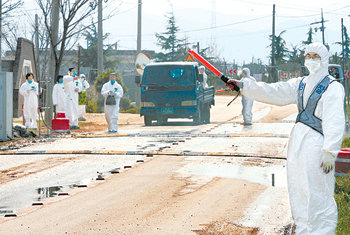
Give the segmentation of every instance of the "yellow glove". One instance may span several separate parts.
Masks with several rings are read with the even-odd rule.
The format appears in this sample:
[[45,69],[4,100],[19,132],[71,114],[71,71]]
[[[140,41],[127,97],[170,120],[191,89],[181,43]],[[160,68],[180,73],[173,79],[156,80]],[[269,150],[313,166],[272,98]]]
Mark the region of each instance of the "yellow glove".
[[335,160],[337,159],[330,154],[328,153],[323,153],[322,157],[322,161],[320,167],[322,167],[324,172],[325,173],[327,174],[333,170],[335,166]]

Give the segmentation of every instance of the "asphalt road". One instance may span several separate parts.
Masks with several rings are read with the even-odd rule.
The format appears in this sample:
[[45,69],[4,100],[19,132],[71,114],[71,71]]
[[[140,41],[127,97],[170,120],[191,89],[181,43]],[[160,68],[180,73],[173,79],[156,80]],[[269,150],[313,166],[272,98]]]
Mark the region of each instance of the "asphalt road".
[[[216,106],[211,109],[211,124],[192,126],[191,120],[172,119],[168,125],[146,127],[137,115],[122,114],[120,119],[119,134],[114,136],[100,131],[90,132],[78,131],[69,136],[46,143],[35,143],[17,150],[14,154],[0,155],[0,215],[0,234],[211,234],[236,234],[241,231],[245,234],[281,234],[291,222],[286,185],[285,161],[288,138],[297,111],[295,106],[277,107],[258,103],[254,104],[254,124],[248,127],[242,126],[241,107],[240,101],[235,101],[230,107],[225,106],[233,98],[218,96],[216,100]],[[103,116],[94,115],[94,121],[103,126]],[[41,203],[44,205],[32,206],[33,203]],[[95,125],[88,117],[87,123]],[[93,129],[85,125],[86,130]]]

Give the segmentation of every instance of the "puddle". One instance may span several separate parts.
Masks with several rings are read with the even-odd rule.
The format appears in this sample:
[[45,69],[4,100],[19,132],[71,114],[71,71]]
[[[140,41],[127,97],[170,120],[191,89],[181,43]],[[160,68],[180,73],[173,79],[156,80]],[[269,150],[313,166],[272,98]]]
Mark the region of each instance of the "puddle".
[[239,159],[231,158],[225,159],[229,162],[223,162],[219,164],[215,162],[210,159],[205,159],[206,162],[199,163],[191,162],[191,157],[187,158],[188,162],[184,167],[180,168],[177,172],[182,174],[189,175],[195,175],[215,177],[229,178],[240,179],[246,180],[250,182],[262,184],[268,186],[272,186],[272,174],[274,174],[274,183],[275,187],[287,187],[286,172],[286,168],[282,165],[271,165],[269,164],[263,167],[254,165],[241,165],[245,162]]

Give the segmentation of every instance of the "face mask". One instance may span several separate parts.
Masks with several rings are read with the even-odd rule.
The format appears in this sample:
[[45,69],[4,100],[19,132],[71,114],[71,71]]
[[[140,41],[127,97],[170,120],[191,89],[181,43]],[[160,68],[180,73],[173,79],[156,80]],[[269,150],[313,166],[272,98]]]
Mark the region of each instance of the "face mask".
[[31,84],[32,82],[32,80],[28,80],[28,83]]
[[112,80],[110,81],[112,85],[115,83],[115,80]]
[[319,69],[321,65],[321,61],[320,60],[310,59],[306,59],[305,61],[305,65],[308,69],[310,73],[314,73]]
[[75,72],[73,72],[73,77],[76,77],[77,73]]
[[63,79],[59,79],[59,83],[63,83]]

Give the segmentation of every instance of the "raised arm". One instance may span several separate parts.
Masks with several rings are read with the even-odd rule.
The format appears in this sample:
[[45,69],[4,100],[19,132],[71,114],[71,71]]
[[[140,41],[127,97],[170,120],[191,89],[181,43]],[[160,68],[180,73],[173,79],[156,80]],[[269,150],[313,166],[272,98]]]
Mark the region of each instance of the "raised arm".
[[293,78],[286,82],[280,82],[269,84],[262,82],[257,82],[253,80],[245,77],[242,81],[243,83],[242,94],[257,101],[270,104],[282,106],[294,103],[297,103],[297,97],[298,89],[300,82],[302,78]]

